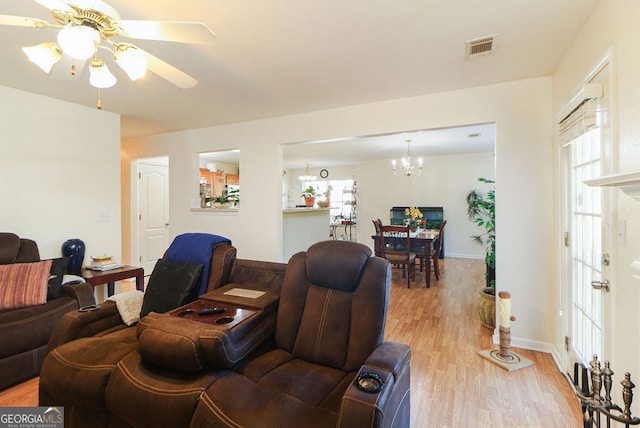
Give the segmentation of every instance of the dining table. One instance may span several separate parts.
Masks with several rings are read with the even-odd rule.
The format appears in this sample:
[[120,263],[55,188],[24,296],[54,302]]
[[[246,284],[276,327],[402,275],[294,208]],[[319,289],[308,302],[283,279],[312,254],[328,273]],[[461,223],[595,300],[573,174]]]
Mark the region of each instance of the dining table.
[[[424,252],[426,287],[430,289],[431,277],[431,256],[433,248],[434,239],[439,235],[439,229],[418,229],[415,231],[410,231],[410,245],[412,249],[414,248],[418,250],[424,251]],[[375,255],[379,257],[381,256],[378,250],[378,242],[381,237],[376,234],[371,236],[374,241]],[[385,237],[385,242],[393,241],[395,237],[390,237]],[[403,238],[397,237],[398,241]]]

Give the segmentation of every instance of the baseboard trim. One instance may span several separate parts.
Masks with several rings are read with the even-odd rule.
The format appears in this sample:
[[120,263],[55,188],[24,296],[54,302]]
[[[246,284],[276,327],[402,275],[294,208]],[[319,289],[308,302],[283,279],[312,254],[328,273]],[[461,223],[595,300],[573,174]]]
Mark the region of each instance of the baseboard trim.
[[[517,348],[525,349],[539,352],[550,353],[559,370],[562,371],[561,366],[561,355],[556,347],[552,343],[527,339],[518,337],[511,337],[511,346]],[[496,329],[491,339],[495,345],[499,345],[499,334]]]
[[[538,341],[512,336],[511,341],[511,346],[524,349],[541,352],[549,353],[553,353],[553,344],[546,342]],[[499,334],[496,329],[492,337],[494,344],[499,345]]]
[[444,256],[445,260],[447,258],[456,258],[467,259],[484,260],[484,255],[479,255],[460,253],[453,253],[445,252]]

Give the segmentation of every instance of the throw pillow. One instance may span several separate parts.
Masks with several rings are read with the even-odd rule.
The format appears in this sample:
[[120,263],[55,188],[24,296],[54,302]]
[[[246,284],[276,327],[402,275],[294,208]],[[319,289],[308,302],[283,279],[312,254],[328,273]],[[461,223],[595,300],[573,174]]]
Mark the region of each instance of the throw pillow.
[[142,318],[151,312],[163,313],[181,306],[184,302],[200,277],[203,268],[202,264],[181,263],[171,262],[163,259],[159,259],[154,268],[148,282],[140,314],[140,318]]
[[0,265],[0,309],[12,309],[42,304],[46,303],[48,283],[52,263],[52,259],[33,263],[16,263],[4,265]]
[[60,297],[62,294],[62,285],[63,278],[70,260],[70,257],[62,257],[60,258],[52,259],[52,263],[51,267],[50,276],[48,282],[47,299],[48,301]]

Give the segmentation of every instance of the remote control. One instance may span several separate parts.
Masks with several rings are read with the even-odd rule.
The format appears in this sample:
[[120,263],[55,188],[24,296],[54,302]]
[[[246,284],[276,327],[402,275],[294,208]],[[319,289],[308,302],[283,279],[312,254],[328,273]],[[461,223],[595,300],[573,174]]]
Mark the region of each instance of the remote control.
[[226,311],[226,307],[215,307],[211,308],[204,308],[198,311],[199,316],[200,315],[209,315],[222,313]]

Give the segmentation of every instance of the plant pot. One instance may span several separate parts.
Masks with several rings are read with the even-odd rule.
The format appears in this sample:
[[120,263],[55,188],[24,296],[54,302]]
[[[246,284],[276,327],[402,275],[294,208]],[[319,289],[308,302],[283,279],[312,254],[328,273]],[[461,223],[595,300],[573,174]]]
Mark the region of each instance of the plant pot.
[[485,327],[494,330],[495,328],[496,308],[495,289],[487,287],[482,289],[479,293],[479,297],[477,305],[478,313],[481,323]]
[[212,206],[215,208],[229,208],[233,206],[233,201],[219,202],[215,201],[217,202],[213,202]]
[[308,207],[313,207],[315,202],[315,197],[305,197],[305,206]]

